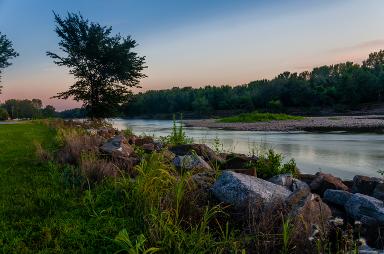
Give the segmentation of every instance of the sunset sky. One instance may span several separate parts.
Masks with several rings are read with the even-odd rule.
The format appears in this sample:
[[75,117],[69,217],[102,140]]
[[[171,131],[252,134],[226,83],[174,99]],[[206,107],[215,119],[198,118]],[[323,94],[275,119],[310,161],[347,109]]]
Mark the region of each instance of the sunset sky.
[[71,12],[81,12],[84,17],[101,24],[113,27],[113,32],[132,36],[138,43],[137,52],[147,57],[147,78],[142,80],[141,84],[143,88],[135,91],[168,88],[175,86],[236,85],[263,78],[271,78],[283,71],[303,71],[319,65],[331,64],[349,60],[360,62],[371,52],[384,47],[384,0],[294,0],[290,1],[222,0],[129,0],[125,1],[115,0],[69,0],[63,1],[41,0],[0,0],[0,31],[13,41],[14,47],[21,55],[13,61],[12,66],[4,70],[1,83],[4,87],[0,102],[10,98],[41,98],[45,104],[54,105],[59,111],[80,105],[70,100],[48,99],[58,92],[66,90],[73,81],[66,68],[55,66],[50,58],[45,55],[46,50],[58,52],[58,38],[54,32],[53,11],[61,15]]

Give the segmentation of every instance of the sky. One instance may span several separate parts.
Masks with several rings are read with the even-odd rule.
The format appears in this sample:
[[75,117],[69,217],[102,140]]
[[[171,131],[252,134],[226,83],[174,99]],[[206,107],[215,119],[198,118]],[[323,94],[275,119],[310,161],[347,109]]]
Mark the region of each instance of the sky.
[[61,110],[77,107],[82,104],[69,100],[49,99],[57,93],[66,90],[73,83],[73,79],[66,68],[57,66],[46,55],[46,51],[61,53],[58,48],[59,39],[54,31],[53,11],[63,16],[68,12],[79,12],[90,20],[113,28],[112,32],[132,36],[139,44],[136,50],[140,55],[146,56],[146,73],[148,77],[141,81],[142,89],[135,89],[134,92],[185,86],[199,87],[207,85],[238,85],[262,78],[272,78],[283,71],[300,72],[317,66],[348,61],[360,62],[367,57],[369,53],[384,48],[384,0],[263,0],[133,0],[68,0],[64,1],[42,0],[0,0],[0,32],[6,35],[13,43],[20,56],[13,60],[13,65],[4,70],[1,83],[4,87],[0,99],[0,103],[10,98],[26,99],[41,98],[45,105],[50,104]]

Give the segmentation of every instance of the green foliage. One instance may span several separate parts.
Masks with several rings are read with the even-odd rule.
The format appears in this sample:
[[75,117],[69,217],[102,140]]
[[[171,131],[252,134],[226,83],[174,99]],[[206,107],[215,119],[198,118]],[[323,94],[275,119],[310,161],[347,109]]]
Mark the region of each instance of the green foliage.
[[129,254],[148,254],[157,252],[161,249],[157,248],[154,248],[154,247],[146,249],[145,246],[145,242],[147,241],[146,237],[142,234],[140,234],[137,238],[135,242],[132,242],[126,229],[121,230],[119,233],[115,238],[115,241],[120,245],[122,249],[116,252],[117,253],[125,251]]
[[[11,65],[11,61],[10,63],[9,60],[18,56],[19,55],[13,48],[12,42],[3,34],[0,31],[0,82],[1,80],[2,69],[3,69]],[[1,93],[2,85],[1,87],[0,85],[0,95]]]
[[182,88],[175,87],[171,89],[152,91],[136,94],[130,102],[122,107],[125,115],[136,115],[171,114],[177,112],[192,112],[199,115],[209,116],[213,113],[225,111],[236,112],[251,112],[256,110],[263,111],[282,112],[291,108],[309,111],[313,111],[317,108],[329,107],[335,110],[342,105],[344,109],[350,109],[357,105],[365,103],[381,103],[384,99],[384,50],[369,55],[362,65],[349,62],[317,67],[309,71],[298,73],[284,72],[269,80],[259,80],[238,86],[208,86],[201,88],[186,87]]
[[7,111],[5,109],[1,108],[0,109],[0,121],[8,120],[9,116]]
[[301,120],[305,118],[298,116],[293,116],[285,114],[281,114],[265,113],[251,112],[253,113],[244,113],[237,116],[230,117],[226,117],[219,120],[219,122],[224,122],[228,123],[235,122],[260,122],[276,120]]
[[74,14],[68,13],[67,18],[62,18],[58,15],[54,14],[56,25],[56,32],[60,39],[59,45],[60,49],[64,52],[65,56],[60,56],[51,52],[47,52],[47,55],[51,57],[57,65],[70,68],[70,73],[74,75],[76,82],[70,87],[68,91],[58,93],[55,98],[67,99],[71,97],[78,101],[82,101],[90,117],[95,118],[99,118],[108,117],[115,112],[121,103],[127,102],[131,94],[129,87],[138,87],[140,79],[146,77],[142,72],[145,67],[145,57],[139,57],[137,53],[132,51],[137,45],[135,41],[129,36],[124,38],[119,34],[111,36],[112,27],[106,27],[96,23],[90,22],[79,14]]
[[10,99],[5,101],[5,102],[2,106],[7,110],[9,114],[12,119],[18,118],[21,119],[26,119],[24,118],[30,119],[47,118],[56,116],[55,108],[51,105],[47,105],[44,109],[41,99],[34,99],[30,100],[26,99],[22,100]]
[[164,141],[172,145],[176,145],[192,143],[194,141],[190,138],[188,138],[184,130],[183,125],[182,119],[182,115],[181,113],[180,118],[178,126],[177,123],[175,115],[173,117],[173,124],[172,131],[170,135],[166,137]]
[[294,176],[297,176],[298,172],[295,161],[292,159],[283,165],[283,157],[282,155],[275,152],[271,149],[265,154],[261,154],[258,159],[254,166],[256,167],[257,175],[259,177],[267,179],[273,176],[281,174],[290,173]]

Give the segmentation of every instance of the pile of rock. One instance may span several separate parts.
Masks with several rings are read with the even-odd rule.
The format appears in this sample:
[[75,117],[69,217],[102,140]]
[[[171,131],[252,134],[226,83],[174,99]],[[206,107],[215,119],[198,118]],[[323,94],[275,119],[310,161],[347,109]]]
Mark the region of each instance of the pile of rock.
[[[115,135],[100,147],[100,151],[124,165],[126,170],[130,170],[139,162],[139,158],[135,152],[134,146],[142,149],[145,153],[160,152],[166,160],[173,164],[180,171],[190,171],[194,174],[192,178],[200,189],[207,193],[216,201],[232,205],[235,210],[244,212],[256,211],[264,216],[270,216],[264,208],[281,207],[284,214],[289,217],[294,224],[297,231],[303,237],[311,236],[315,229],[325,235],[330,234],[334,225],[332,221],[336,218],[341,218],[344,223],[360,223],[363,228],[361,234],[371,246],[382,247],[380,236],[381,228],[384,224],[384,180],[377,178],[362,176],[355,176],[353,181],[344,181],[330,174],[320,173],[313,175],[301,174],[296,178],[289,174],[275,176],[269,179],[263,179],[256,177],[256,169],[249,166],[255,164],[258,158],[241,154],[218,154],[204,144],[190,144],[166,147],[162,143],[154,141],[152,137],[141,137],[133,136],[126,138],[122,135]],[[222,170],[216,180],[216,169]]]

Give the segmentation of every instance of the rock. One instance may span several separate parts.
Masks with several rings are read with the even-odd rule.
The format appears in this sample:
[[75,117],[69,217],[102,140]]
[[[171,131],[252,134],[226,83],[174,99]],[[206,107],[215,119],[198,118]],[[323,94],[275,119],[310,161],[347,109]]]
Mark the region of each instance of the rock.
[[283,187],[264,180],[259,178],[230,171],[224,170],[211,189],[213,194],[218,200],[232,205],[236,208],[242,208],[253,207],[271,203],[277,204],[287,198],[291,193],[290,191]]
[[128,143],[124,136],[119,135],[112,138],[107,142],[103,144],[100,148],[100,151],[107,154],[111,155],[114,157],[128,157],[134,154],[134,150]]
[[103,137],[107,139],[109,139],[113,137],[117,134],[115,129],[111,128],[100,128],[102,129],[98,129],[97,132],[98,135]]
[[346,191],[340,190],[335,190],[329,189],[325,191],[323,197],[324,201],[341,206],[344,206],[347,202],[353,195],[352,193]]
[[172,162],[175,157],[175,154],[171,152],[168,150],[162,150],[160,153],[165,160],[165,161]]
[[308,184],[309,186],[310,184],[317,176],[312,174],[299,174],[298,179]]
[[272,182],[272,183],[286,187],[288,190],[293,191],[293,192],[303,188],[307,189],[309,193],[309,187],[306,183],[295,178],[289,173],[285,174],[282,174],[271,177],[268,181]]
[[382,201],[384,201],[384,183],[378,183],[375,188],[373,192],[372,196]]
[[320,172],[316,174],[316,178],[312,181],[310,185],[310,189],[314,192],[322,196],[324,192],[328,189],[344,190],[347,191],[348,187],[338,178],[330,174],[326,174]]
[[373,177],[364,176],[360,175],[356,175],[353,179],[353,183],[352,190],[353,193],[359,193],[367,195],[372,195],[375,188],[377,184],[382,183],[383,183],[383,180],[379,178]]
[[144,136],[142,137],[137,137],[134,139],[134,143],[132,143],[138,146],[141,146],[145,144],[152,143],[154,143],[153,137],[149,136]]
[[155,145],[152,143],[147,143],[142,145],[142,149],[147,153],[151,153],[155,151]]
[[282,174],[271,177],[268,181],[273,183],[279,185],[283,186],[290,190],[293,183],[293,178],[292,174],[288,174],[290,173],[286,174]]
[[223,158],[218,155],[210,148],[207,145],[203,144],[184,144],[182,145],[177,145],[169,148],[170,151],[177,155],[182,156],[188,155],[195,154],[202,157],[205,160],[211,163],[215,163],[222,164],[225,162]]
[[362,219],[371,221],[371,218],[375,220],[382,225],[384,224],[384,206],[383,201],[377,199],[360,193],[357,193],[352,195],[352,196],[346,203],[344,207],[346,211],[349,216],[356,220],[362,220]]
[[158,141],[155,141],[153,142],[155,150],[158,151],[162,150],[164,148],[164,144],[162,142]]
[[232,153],[234,154],[229,154],[226,156],[226,160],[223,166],[224,169],[236,169],[249,168],[252,166],[251,164],[256,162],[257,161],[257,157],[250,157],[243,154],[236,154]]
[[187,155],[183,156],[177,156],[173,159],[173,163],[178,169],[187,170],[212,170],[212,169],[209,164],[200,157],[201,156],[195,155]]
[[257,172],[255,168],[247,168],[243,169],[230,169],[230,171],[233,171],[237,173],[240,173],[252,176],[257,176]]
[[131,176],[135,176],[136,174],[136,172],[134,172],[134,167],[140,163],[140,159],[136,157],[113,157],[112,160],[115,165],[120,169],[126,172],[130,173]]
[[315,227],[322,231],[323,233],[327,234],[328,230],[329,230],[327,222],[332,216],[331,210],[328,205],[323,202],[319,196],[306,191],[306,189],[302,189],[298,191],[291,194],[287,199],[287,204],[290,211],[287,215],[291,218],[296,232],[300,232],[301,239],[304,233],[306,237],[312,233],[312,229]]
[[211,188],[215,181],[215,172],[213,171],[208,171],[204,172],[201,172],[193,175],[191,178],[200,190],[201,189],[205,191],[207,191]]

